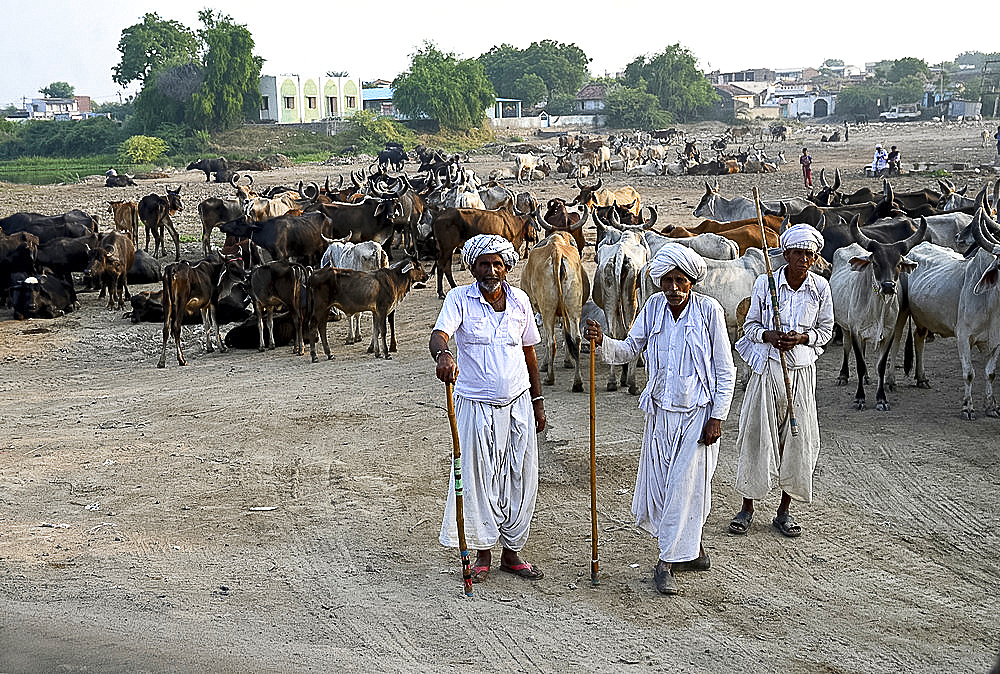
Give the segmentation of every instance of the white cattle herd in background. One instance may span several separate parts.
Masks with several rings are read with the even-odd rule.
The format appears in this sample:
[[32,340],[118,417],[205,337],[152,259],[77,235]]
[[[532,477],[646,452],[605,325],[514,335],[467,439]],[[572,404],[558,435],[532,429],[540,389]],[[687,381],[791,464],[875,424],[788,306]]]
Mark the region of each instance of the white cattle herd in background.
[[[844,345],[839,384],[848,384],[850,355],[857,361],[856,407],[866,407],[865,380],[870,364],[877,371],[876,408],[888,411],[900,349],[913,350],[917,386],[929,386],[922,355],[928,336],[956,337],[965,388],[961,415],[974,420],[972,345],[987,353],[984,408],[990,417],[1000,414],[993,387],[1000,336],[1000,228],[996,220],[1000,181],[969,197],[947,180],[914,192],[898,193],[886,179],[881,190],[842,191],[839,170],[831,185],[820,172],[821,191],[804,196],[771,195],[758,205],[743,197],[725,198],[711,181],[693,215],[704,219],[695,227],[656,226],[657,213],[628,182],[628,175],[713,175],[780,170],[784,155],[767,151],[769,141],[784,137],[786,129],[774,124],[761,136],[736,127],[708,143],[712,157],[677,130],[610,136],[564,134],[548,154],[527,145],[504,150],[513,167],[480,177],[460,157],[421,146],[410,152],[390,143],[376,165],[351,173],[349,185],[299,184],[255,191],[252,176],[229,173],[225,160],[212,160],[216,179],[234,190],[227,196],[206,198],[198,206],[205,260],[180,260],[179,237],[170,217],[183,207],[180,188],[134,201],[108,201],[113,228],[99,233],[97,218],[78,210],[51,216],[22,212],[0,219],[0,296],[18,318],[54,318],[77,307],[78,280],[107,294],[109,309],[132,303],[131,320],[163,322],[163,342],[158,367],[165,367],[168,342],[173,338],[177,361],[183,366],[182,324],[202,322],[206,351],[291,345],[301,355],[307,342],[314,362],[318,340],[330,359],[326,322],[341,312],[349,315],[347,344],[362,341],[360,315],[370,313],[374,324],[368,351],[388,359],[396,349],[394,312],[410,289],[429,280],[421,259],[433,260],[440,298],[445,277],[453,288],[453,253],[474,234],[489,233],[508,237],[525,260],[520,278],[543,327],[542,362],[548,385],[554,385],[557,345],[563,340],[567,365],[575,368],[572,390],[583,391],[580,364],[582,319],[598,316],[608,336],[623,339],[643,302],[656,290],[646,272],[653,254],[669,240],[690,246],[708,260],[708,274],[696,289],[720,301],[734,342],[742,323],[754,279],[765,270],[765,253],[779,267],[778,236],[783,227],[805,222],[822,230],[826,243],[816,270],[830,279],[836,315]],[[577,193],[542,204],[525,185],[557,173],[575,179]],[[637,391],[634,362],[611,371],[606,388]],[[162,268],[156,258],[167,255],[164,231],[173,237],[175,261]],[[161,283],[159,290],[130,294],[128,284]],[[213,251],[210,236],[215,227],[227,235],[223,248]],[[588,246],[594,246],[592,279],[582,263]],[[223,340],[218,324],[238,321]],[[407,160],[420,162],[415,174],[404,171]],[[139,249],[139,223],[145,230],[145,245]],[[188,167],[210,172],[204,160]]]

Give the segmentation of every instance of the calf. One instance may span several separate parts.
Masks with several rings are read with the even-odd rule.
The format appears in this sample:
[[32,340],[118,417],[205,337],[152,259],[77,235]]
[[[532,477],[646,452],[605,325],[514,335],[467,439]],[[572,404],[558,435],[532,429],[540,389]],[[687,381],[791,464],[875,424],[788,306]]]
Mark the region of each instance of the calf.
[[108,187],[116,187],[137,186],[137,183],[133,180],[134,176],[124,175],[116,175],[112,176],[107,176],[105,186]]
[[274,315],[276,309],[283,308],[290,314],[295,330],[295,355],[303,355],[302,320],[302,293],[307,271],[300,265],[279,261],[275,261],[256,267],[250,272],[248,285],[251,298],[257,318],[259,337],[258,350],[262,352],[265,348],[264,324],[266,315],[270,350],[275,349],[274,334]]
[[108,212],[112,215],[114,226],[116,229],[130,236],[134,243],[138,241],[138,231],[139,219],[136,201],[108,201],[109,205]]
[[[357,244],[341,240],[330,244],[323,256],[320,267],[333,267],[371,272],[389,266],[389,260],[384,250],[375,241],[368,241]],[[349,316],[349,331],[345,344],[351,344],[361,341],[360,328],[360,313]],[[374,333],[371,348],[374,349]]]
[[72,286],[61,279],[54,276],[43,274],[22,278],[18,273],[11,288],[12,305],[14,318],[20,320],[31,318],[54,318],[73,311],[75,304],[72,293]]
[[163,237],[164,227],[170,232],[175,244],[175,261],[180,261],[179,248],[179,236],[171,220],[171,216],[182,209],[182,202],[180,196],[180,187],[173,191],[167,188],[165,197],[155,194],[151,194],[144,197],[137,203],[138,216],[145,226],[145,243],[144,250],[148,251],[151,233],[155,242],[153,255],[158,258],[161,248],[166,255]]
[[204,254],[208,255],[211,249],[211,234],[214,228],[224,223],[241,218],[244,214],[240,202],[236,200],[226,200],[215,197],[210,197],[199,203],[198,210],[203,227],[202,241]]
[[[238,349],[258,349],[263,345],[259,337],[257,321],[253,316],[230,329],[224,340],[227,347]],[[278,346],[286,346],[293,343],[298,333],[300,326],[294,324],[289,312],[283,312],[274,316],[273,327],[273,332],[265,327],[265,336],[271,344]]]
[[164,272],[163,287],[163,299],[164,311],[162,352],[157,367],[165,368],[167,343],[170,336],[174,338],[178,363],[182,366],[187,364],[182,352],[180,340],[182,323],[185,313],[192,311],[200,311],[204,328],[207,352],[214,351],[211,340],[214,331],[220,350],[224,352],[226,348],[221,339],[216,316],[216,307],[220,296],[232,285],[244,279],[246,275],[240,261],[223,259],[217,256],[212,256],[193,265],[186,260],[168,265]]
[[98,245],[99,239],[96,235],[90,235],[81,237],[62,237],[51,240],[38,248],[35,258],[36,269],[45,270],[65,281],[72,290],[74,302],[76,298],[72,275],[75,272],[85,272],[89,264],[91,250]]
[[131,296],[127,286],[127,275],[135,260],[135,248],[131,238],[118,232],[107,232],[99,237],[98,245],[90,250],[88,267],[85,272],[85,276],[98,282],[102,289],[107,291],[108,297],[107,309],[113,309],[116,302],[118,309],[124,309],[124,300]]
[[[326,328],[330,308],[334,306],[348,314],[371,311],[373,316],[373,329],[376,336],[373,349],[376,358],[380,357],[379,338],[385,359],[391,359],[390,351],[396,352],[396,343],[394,325],[394,309],[414,283],[423,283],[428,279],[428,275],[416,260],[404,260],[390,267],[372,272],[365,272],[332,268],[321,269],[312,274],[308,281],[308,318],[311,359],[317,363],[316,348],[317,330],[328,359],[332,359],[327,337]],[[392,334],[391,346],[386,344],[387,321]]]

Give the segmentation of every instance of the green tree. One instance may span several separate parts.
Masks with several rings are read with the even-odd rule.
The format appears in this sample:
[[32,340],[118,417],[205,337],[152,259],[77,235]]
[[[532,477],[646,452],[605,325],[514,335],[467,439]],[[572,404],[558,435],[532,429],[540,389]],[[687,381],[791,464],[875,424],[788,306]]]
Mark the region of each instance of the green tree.
[[610,87],[606,95],[604,112],[607,116],[609,125],[618,128],[631,128],[645,130],[650,130],[667,126],[673,122],[670,114],[660,108],[659,101],[656,96],[648,92],[644,88],[631,88],[623,86]]
[[134,81],[145,82],[150,75],[165,66],[168,62],[180,59],[188,61],[196,60],[200,43],[192,31],[178,22],[162,20],[156,12],[145,14],[141,23],[123,29],[117,50],[122,54],[120,62],[112,68],[114,74],[112,80],[124,87]]
[[244,25],[235,24],[232,18],[207,9],[199,12],[199,18],[206,28],[199,33],[207,46],[204,63],[202,85],[192,96],[192,112],[189,122],[197,128],[219,130],[231,128],[256,114],[260,104],[259,83],[263,60],[253,55],[254,41],[251,34]]
[[649,56],[640,56],[627,65],[623,79],[623,85],[633,88],[641,88],[643,81],[646,90],[657,97],[661,108],[683,123],[707,116],[719,98],[697,65],[697,61],[691,52],[675,43],[659,53]]
[[886,76],[887,80],[892,83],[898,83],[910,76],[920,76],[925,81],[929,78],[930,74],[929,68],[927,64],[924,60],[913,57],[907,57],[893,61]]
[[549,96],[546,106],[546,111],[551,115],[571,115],[577,112],[576,105],[577,101],[574,95],[566,93],[557,93]]
[[888,89],[889,93],[894,103],[909,103],[920,102],[923,96],[925,80],[918,75],[907,75]]
[[827,59],[823,62],[822,67],[830,68],[833,67],[843,67],[846,63],[841,59],[830,58],[832,59]]
[[410,69],[399,75],[393,82],[394,89],[393,104],[400,112],[412,118],[428,117],[437,120],[441,127],[457,131],[466,131],[481,124],[484,118],[484,110],[494,103],[495,94],[481,63],[473,59],[459,60],[454,53],[442,53],[432,42],[425,42],[423,48],[413,54]]
[[74,95],[75,88],[67,82],[61,81],[57,81],[51,83],[46,87],[40,89],[39,92],[44,96],[48,98],[72,98]]
[[[135,118],[132,120],[133,130],[145,134],[155,134],[158,127],[164,124],[175,124],[186,125],[191,115],[193,94],[201,85],[201,68],[196,64],[187,62],[168,64],[148,77],[134,101]],[[184,85],[185,78],[197,78],[196,82],[189,81]]]
[[868,83],[842,87],[837,96],[837,109],[838,113],[858,115],[862,114],[874,119],[879,115],[879,101],[885,101],[885,94],[881,87]]
[[520,98],[518,82],[527,75],[536,75],[542,80],[549,96],[556,93],[575,94],[589,77],[588,68],[591,59],[575,44],[558,43],[549,39],[538,42],[534,42],[526,49],[520,50],[506,43],[492,48],[477,59],[484,67],[486,74],[500,97]]
[[547,99],[548,95],[548,90],[543,80],[537,75],[533,73],[527,73],[514,82],[513,95],[509,98],[516,98],[520,100],[525,108],[530,108],[534,106],[538,103]]

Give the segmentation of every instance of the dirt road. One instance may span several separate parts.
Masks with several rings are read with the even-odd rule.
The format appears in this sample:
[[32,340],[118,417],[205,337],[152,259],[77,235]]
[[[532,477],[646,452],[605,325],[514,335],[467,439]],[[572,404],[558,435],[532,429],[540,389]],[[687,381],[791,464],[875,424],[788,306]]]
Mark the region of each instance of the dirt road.
[[[540,442],[540,497],[525,557],[547,572],[536,585],[497,573],[464,599],[457,553],[437,545],[451,449],[442,385],[435,378],[425,344],[440,305],[432,286],[412,292],[398,309],[399,353],[390,361],[374,360],[360,345],[343,346],[344,323],[330,324],[335,359],[314,364],[285,350],[205,354],[199,327],[184,328],[189,367],[154,368],[161,345],[159,324],[134,325],[87,292],[81,310],[55,320],[14,321],[8,308],[0,311],[0,672],[606,671],[611,672],[984,672],[998,653],[999,448],[997,419],[960,420],[961,382],[954,338],[927,345],[932,390],[918,390],[903,375],[890,412],[854,411],[852,390],[833,385],[841,363],[839,345],[819,359],[818,395],[823,443],[812,504],[794,507],[804,536],[786,540],[768,524],[776,499],[763,503],[749,536],[737,539],[724,532],[740,501],[732,489],[736,459],[733,450],[741,390],[726,425],[705,542],[714,563],[710,572],[680,575],[683,596],[660,597],[651,584],[657,544],[632,526],[630,507],[643,421],[634,396],[604,391],[605,365],[598,370],[598,467],[601,585],[590,587],[588,394],[570,394],[571,374],[563,369],[545,395],[550,426]],[[783,147],[791,163],[778,174],[721,178],[724,196],[746,195],[758,184],[763,198],[803,194],[796,156],[807,143],[817,171],[842,166],[847,187],[881,187],[861,173],[875,141],[901,145],[905,163],[986,165],[993,149],[980,149],[978,126],[872,125],[837,145],[818,143],[820,127],[799,128]],[[103,212],[108,198],[132,198],[182,183],[185,208],[177,219],[184,234],[200,234],[196,205],[204,196],[229,194],[228,187],[202,183],[200,174],[180,172],[175,178],[111,192],[95,183],[35,188],[0,186],[0,212],[86,210]],[[660,212],[661,223],[687,224],[705,186],[700,178],[629,179]],[[274,184],[338,173],[320,166],[263,173],[257,183]],[[572,181],[550,179],[532,187],[541,198],[576,196]],[[936,186],[935,179],[923,173],[894,181],[897,190]],[[973,192],[991,175],[968,171],[954,177]],[[982,402],[982,354],[975,354],[977,404]],[[496,156],[471,163],[482,174],[501,163]],[[186,243],[182,254],[197,258],[201,244]]]

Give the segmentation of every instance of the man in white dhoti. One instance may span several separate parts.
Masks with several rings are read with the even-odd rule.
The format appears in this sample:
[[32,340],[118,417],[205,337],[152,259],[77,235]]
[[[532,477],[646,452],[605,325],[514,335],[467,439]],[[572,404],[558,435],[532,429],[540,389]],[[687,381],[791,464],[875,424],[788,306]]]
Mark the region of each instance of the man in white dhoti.
[[[774,271],[782,331],[773,330],[773,311],[766,274],[758,276],[752,289],[751,304],[744,325],[744,334],[735,346],[751,371],[741,411],[737,442],[739,453],[735,490],[743,496],[743,506],[730,523],[729,530],[735,534],[747,534],[753,519],[755,500],[763,499],[777,485],[783,492],[773,524],[784,536],[798,537],[802,529],[789,512],[791,499],[812,502],[812,475],[821,449],[815,397],[815,361],[832,335],[834,320],[832,297],[828,281],[809,271],[823,246],[823,236],[807,223],[788,228],[779,238],[787,264]],[[799,435],[791,435],[787,399],[779,352],[785,353]]]
[[691,290],[707,271],[706,263],[696,252],[673,242],[660,249],[649,265],[650,278],[663,290],[647,299],[624,341],[603,336],[599,323],[588,319],[584,337],[596,340],[604,361],[613,365],[631,361],[645,348],[649,378],[638,402],[646,418],[632,507],[637,526],[657,537],[659,548],[658,561],[653,571],[656,590],[663,594],[678,594],[674,571],[709,569],[710,559],[702,544],[702,533],[711,505],[711,482],[717,463],[722,422],[727,418],[733,395],[735,371],[723,308],[716,300]]
[[[534,345],[541,341],[527,295],[504,280],[518,258],[512,243],[498,235],[477,235],[463,246],[463,257],[477,283],[454,288],[448,293],[430,338],[429,349],[437,365],[435,374],[441,381],[454,383],[455,409],[460,442],[466,541],[478,553],[471,572],[474,584],[486,580],[490,572],[492,549],[499,541],[502,548],[499,570],[533,581],[544,577],[541,569],[522,560],[519,554],[527,540],[537,494],[538,472],[536,433],[545,429],[545,415]],[[446,547],[458,547],[453,473],[439,540]],[[447,349],[450,336],[455,336],[457,358]]]

